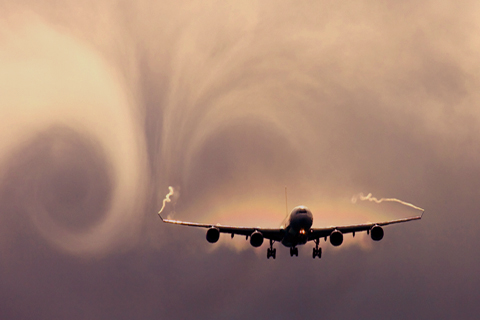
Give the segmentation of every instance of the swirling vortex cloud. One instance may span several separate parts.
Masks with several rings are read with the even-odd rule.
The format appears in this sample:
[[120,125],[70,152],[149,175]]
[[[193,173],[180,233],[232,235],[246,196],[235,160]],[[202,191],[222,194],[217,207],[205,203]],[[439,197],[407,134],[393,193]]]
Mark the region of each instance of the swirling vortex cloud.
[[[134,94],[125,89],[122,79],[99,55],[95,50],[74,37],[62,33],[36,17],[27,15],[18,21],[3,21],[9,24],[0,34],[0,60],[2,71],[0,75],[0,86],[3,92],[0,96],[0,106],[2,117],[0,148],[0,166],[2,177],[6,176],[9,170],[8,161],[12,162],[11,155],[40,135],[54,128],[64,128],[99,147],[105,159],[99,159],[107,164],[112,176],[111,196],[101,217],[83,228],[74,230],[56,220],[42,205],[42,199],[25,199],[24,209],[34,228],[46,239],[60,249],[72,254],[100,254],[117,246],[126,247],[138,232],[140,219],[133,219],[143,202],[145,180],[144,165],[145,144],[138,137],[141,129],[138,125],[138,114],[133,113],[135,103]],[[39,189],[43,181],[31,179],[33,189]]]

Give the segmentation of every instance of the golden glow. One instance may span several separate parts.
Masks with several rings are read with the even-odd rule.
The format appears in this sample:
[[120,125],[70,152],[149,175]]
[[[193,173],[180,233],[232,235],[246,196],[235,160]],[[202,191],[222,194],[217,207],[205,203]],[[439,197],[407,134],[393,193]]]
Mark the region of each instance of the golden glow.
[[306,235],[304,234],[306,233],[304,229],[302,229],[298,232],[302,235]]
[[[284,218],[284,200],[280,192],[278,197],[273,193],[274,188],[261,193],[251,194],[247,192],[239,193],[239,187],[230,182],[218,186],[217,191],[201,198],[197,198],[186,206],[184,201],[191,200],[179,198],[178,209],[175,219],[197,222],[238,226],[249,226],[271,228],[279,227]],[[311,202],[295,203],[295,204],[304,204],[311,210],[314,220],[312,228],[347,225],[374,222],[381,222],[393,219],[413,216],[412,209],[395,202],[389,202],[377,203],[368,201],[351,203],[350,192],[346,192],[346,197],[331,197],[313,200],[313,195]],[[368,250],[372,244],[371,238],[365,233],[356,233],[356,237],[346,236],[341,247],[355,245]],[[228,236],[221,235],[219,243],[238,250],[251,249],[248,241],[241,241],[242,237],[232,239]],[[302,230],[302,234],[307,234],[306,230]],[[218,246],[211,246],[213,251]],[[259,254],[264,254],[261,249]]]

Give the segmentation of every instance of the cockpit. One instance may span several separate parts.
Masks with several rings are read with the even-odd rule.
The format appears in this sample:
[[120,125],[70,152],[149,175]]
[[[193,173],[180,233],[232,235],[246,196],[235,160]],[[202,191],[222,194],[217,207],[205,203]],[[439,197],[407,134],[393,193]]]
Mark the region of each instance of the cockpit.
[[303,207],[301,207],[297,209],[295,213],[296,214],[305,214],[309,211],[305,208]]

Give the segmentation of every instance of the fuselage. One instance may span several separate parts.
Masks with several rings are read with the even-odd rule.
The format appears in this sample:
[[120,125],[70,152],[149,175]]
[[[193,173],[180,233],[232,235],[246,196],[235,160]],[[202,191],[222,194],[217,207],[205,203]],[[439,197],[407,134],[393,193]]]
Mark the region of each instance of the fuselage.
[[289,247],[294,247],[297,245],[301,245],[305,244],[308,240],[308,236],[311,227],[313,223],[313,215],[309,209],[304,206],[299,206],[294,208],[290,214],[287,217],[282,225],[285,231],[284,237],[281,242],[284,246]]

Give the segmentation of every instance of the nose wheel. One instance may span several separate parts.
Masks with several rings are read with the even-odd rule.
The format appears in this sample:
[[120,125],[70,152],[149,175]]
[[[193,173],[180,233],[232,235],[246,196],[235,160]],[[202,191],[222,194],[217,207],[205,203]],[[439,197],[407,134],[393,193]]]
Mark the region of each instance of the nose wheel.
[[276,256],[276,249],[273,248],[273,245],[274,241],[272,240],[270,240],[270,248],[267,249],[267,258],[268,260],[271,256],[274,260]]
[[322,254],[322,249],[318,247],[319,245],[319,239],[316,239],[315,242],[316,246],[317,247],[313,248],[313,252],[312,256],[314,260],[316,256],[317,257],[320,259]]
[[298,248],[295,247],[291,247],[290,250],[290,256],[292,257],[295,256],[293,255],[298,256]]

